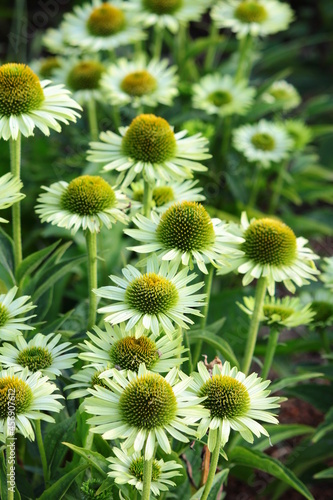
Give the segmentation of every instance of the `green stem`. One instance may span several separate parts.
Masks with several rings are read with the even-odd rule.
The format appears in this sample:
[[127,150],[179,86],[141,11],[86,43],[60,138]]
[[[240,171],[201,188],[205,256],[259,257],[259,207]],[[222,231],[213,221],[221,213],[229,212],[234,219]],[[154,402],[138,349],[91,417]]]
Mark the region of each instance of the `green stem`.
[[89,330],[96,322],[97,297],[93,290],[97,288],[97,233],[87,230],[85,234],[86,240],[87,251],[88,261],[88,279],[89,301],[88,328]]
[[46,455],[42,437],[41,428],[41,421],[37,420],[35,425],[36,429],[36,435],[37,443],[39,451],[42,464],[44,478],[45,486],[46,486],[49,480],[49,473],[47,463]]
[[161,58],[163,41],[163,29],[155,24],[154,31],[153,48],[152,52],[153,56],[153,58],[155,58],[159,60]]
[[176,53],[175,55],[175,59],[177,62],[180,74],[182,73],[185,67],[186,44],[186,26],[182,25],[180,25],[178,31],[177,38],[175,46]]
[[[21,227],[21,212],[20,201],[17,201],[12,207],[13,238],[14,242],[14,257],[15,269],[16,271],[22,260],[22,250]],[[11,172],[14,177],[20,179],[21,153],[21,136],[20,131],[16,140],[10,139],[10,156]]]
[[261,174],[261,168],[258,164],[256,167],[255,174],[252,184],[252,187],[248,204],[248,208],[252,208],[255,206],[257,199],[259,191],[260,186]]
[[235,77],[236,82],[243,80],[248,79],[247,76],[250,72],[250,67],[251,57],[249,53],[251,49],[253,38],[249,33],[248,35],[240,39],[239,46],[239,56],[238,65]]
[[211,456],[211,460],[206,485],[205,483],[205,488],[201,497],[201,500],[207,500],[208,497],[213,484],[214,479],[218,463],[220,451],[221,434],[222,432],[221,426],[220,425],[218,432],[217,441],[213,452]]
[[97,119],[96,102],[94,98],[90,98],[87,104],[88,108],[88,113],[89,127],[91,139],[94,141],[97,141],[99,136],[98,123]]
[[226,116],[224,120],[222,130],[222,142],[221,153],[222,159],[223,161],[226,157],[228,152],[232,127],[232,116]]
[[215,58],[217,50],[217,46],[216,39],[218,35],[219,31],[219,30],[215,23],[211,23],[209,37],[211,42],[209,46],[206,54],[205,63],[204,67],[205,71],[211,71],[214,65]]
[[279,167],[279,172],[277,178],[274,183],[274,186],[273,193],[270,200],[269,210],[269,214],[273,214],[276,212],[279,202],[282,191],[284,180],[284,176],[286,171],[288,167],[289,162],[285,160]]
[[[203,316],[201,318],[200,323],[200,327],[203,331],[206,326],[209,308],[210,298],[213,278],[214,272],[214,265],[210,264],[207,275],[205,275],[205,281],[204,292],[207,296],[206,297],[206,302],[202,312]],[[196,345],[195,350],[193,356],[193,364],[195,367],[200,357],[202,346],[202,341],[198,341]]]
[[[190,346],[188,337],[188,333],[186,329],[183,332],[183,339],[185,348],[188,349],[187,353],[184,355],[188,356],[188,362],[187,360],[188,366],[188,374],[191,374],[193,370],[192,358]],[[180,326],[180,330],[182,331],[182,329]]]
[[149,460],[144,460],[143,469],[143,485],[142,496],[141,500],[149,500],[150,498],[150,490],[152,473],[152,469],[154,457],[153,457]]
[[255,303],[253,313],[251,319],[246,345],[242,371],[247,375],[251,365],[252,360],[257,338],[259,328],[260,318],[262,314],[264,299],[266,294],[267,286],[267,279],[264,277],[260,277],[257,282],[255,297]]
[[152,201],[153,190],[152,186],[148,181],[144,180],[144,185],[143,206],[143,215],[149,218],[150,217]]
[[264,380],[268,377],[269,373],[274,357],[278,341],[280,331],[276,328],[272,328],[269,334],[269,337],[265,355],[264,365],[262,371],[261,376]]
[[[11,484],[11,477],[10,472],[13,467],[14,467],[14,472],[15,470],[15,451],[13,455],[13,452],[12,447],[15,442],[15,436],[11,435],[8,435],[6,441],[6,463],[7,485],[7,500],[14,500],[15,485]],[[12,478],[13,477],[15,483],[15,472]],[[12,462],[14,459],[14,463]]]

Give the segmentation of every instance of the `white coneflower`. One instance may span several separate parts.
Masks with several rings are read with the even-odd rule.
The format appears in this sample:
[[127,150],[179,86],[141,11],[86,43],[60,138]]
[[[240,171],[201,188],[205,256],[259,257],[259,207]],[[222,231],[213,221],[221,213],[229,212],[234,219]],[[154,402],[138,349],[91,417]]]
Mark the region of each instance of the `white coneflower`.
[[[20,191],[23,186],[22,182],[16,177],[13,177],[12,173],[8,173],[0,177],[0,210],[5,209],[11,206],[15,203],[23,199],[26,196],[22,193]],[[8,222],[7,220],[0,217],[0,222]]]
[[5,294],[0,294],[0,336],[1,340],[6,340],[11,341],[19,335],[22,335],[22,331],[27,330],[32,330],[35,328],[25,323],[29,320],[36,315],[31,315],[23,317],[21,316],[29,312],[36,307],[29,301],[31,297],[26,295],[19,297],[14,300],[16,294],[18,290],[18,287],[14,287]]
[[283,110],[287,111],[297,107],[301,102],[301,98],[296,88],[288,82],[281,80],[273,83],[265,92],[262,96],[262,98],[265,102],[275,104],[279,104]]

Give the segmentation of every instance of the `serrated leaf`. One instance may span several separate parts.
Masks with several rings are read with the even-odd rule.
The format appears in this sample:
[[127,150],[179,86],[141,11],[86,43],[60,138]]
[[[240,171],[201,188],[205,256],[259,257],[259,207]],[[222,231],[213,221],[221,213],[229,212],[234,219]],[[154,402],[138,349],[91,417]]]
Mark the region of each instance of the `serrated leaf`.
[[301,381],[308,380],[312,378],[314,378],[323,377],[323,373],[319,373],[313,372],[311,373],[303,373],[298,375],[294,375],[289,377],[285,377],[285,378],[271,384],[269,387],[272,393],[276,392],[286,387],[291,387],[296,385]]
[[[217,496],[218,493],[222,485],[225,481],[227,478],[229,473],[229,469],[224,469],[216,474],[209,494],[207,498],[207,500],[216,500]],[[204,491],[205,487],[206,486],[202,486],[194,495],[193,494],[190,500],[200,500]]]
[[80,474],[88,468],[88,464],[82,464],[74,469],[63,476],[57,481],[49,488],[45,490],[43,494],[40,496],[38,500],[60,500],[65,497],[66,492],[70,487],[73,482],[79,474]]
[[79,447],[67,442],[63,442],[63,444],[85,459],[85,460],[103,476],[106,477],[109,470],[109,463],[104,456],[97,452],[92,451],[92,450]]
[[21,283],[25,277],[29,275],[40,266],[45,259],[52,253],[59,244],[60,240],[53,244],[28,256],[28,257],[23,260],[17,269],[16,274],[17,283]]
[[254,469],[258,469],[271,475],[282,481],[292,487],[302,495],[309,500],[314,500],[313,496],[305,485],[296,477],[294,473],[279,461],[259,451],[242,447],[236,447],[228,453],[229,461],[246,467],[250,467]]

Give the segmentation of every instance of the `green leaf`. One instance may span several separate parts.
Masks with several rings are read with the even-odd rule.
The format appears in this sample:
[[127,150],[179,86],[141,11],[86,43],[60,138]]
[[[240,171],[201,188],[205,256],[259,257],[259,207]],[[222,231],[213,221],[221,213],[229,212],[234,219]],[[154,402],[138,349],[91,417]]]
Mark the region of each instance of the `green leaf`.
[[13,248],[13,243],[11,238],[5,233],[0,226],[0,278],[5,282],[7,287],[10,288],[15,285],[15,280],[13,272],[14,263]]
[[188,336],[189,342],[190,344],[194,343],[198,341],[202,341],[210,345],[222,354],[226,361],[228,361],[234,366],[239,368],[239,364],[237,359],[229,343],[222,339],[216,335],[205,329],[206,330],[201,330],[201,333],[196,333],[191,331]]
[[314,475],[314,478],[317,479],[333,479],[333,467],[330,467]]
[[21,283],[25,277],[31,275],[42,263],[55,249],[59,244],[60,240],[53,244],[43,249],[33,253],[23,260],[17,269],[16,273],[17,283]]
[[67,452],[67,448],[61,445],[61,441],[69,439],[74,435],[74,431],[76,423],[76,415],[74,415],[69,418],[65,418],[65,419],[59,422],[48,427],[48,429],[44,437],[44,445],[48,464],[51,471],[51,477],[52,477],[57,468],[61,463]]
[[250,467],[254,469],[258,469],[271,475],[282,481],[292,487],[302,495],[309,500],[314,500],[313,496],[304,484],[296,477],[294,473],[279,461],[259,451],[242,447],[236,447],[228,453],[229,461],[245,467]]
[[85,459],[89,464],[99,472],[102,476],[107,477],[107,473],[109,470],[109,463],[105,457],[99,453],[83,448],[79,447],[67,442],[63,442],[63,444]]
[[312,443],[316,443],[324,437],[328,433],[333,431],[333,406],[328,412],[325,417],[325,418],[324,422],[319,425],[313,437],[312,438]]
[[[216,500],[219,491],[222,485],[225,481],[228,476],[229,472],[229,469],[224,469],[215,475],[211,490],[208,496],[207,500]],[[194,495],[193,494],[190,500],[200,500],[204,491],[205,487],[206,486],[202,486]]]
[[43,494],[40,496],[38,500],[59,500],[65,497],[66,492],[70,487],[73,482],[79,474],[80,474],[88,468],[88,464],[82,464],[74,469],[63,476],[57,481],[49,488],[45,490]]
[[323,377],[323,373],[319,373],[314,372],[310,373],[303,373],[298,375],[294,375],[277,381],[277,382],[272,383],[269,387],[272,393],[279,391],[284,388],[287,387],[291,387],[296,385],[301,381],[308,380],[314,378]]
[[270,441],[267,437],[263,436],[257,440],[254,444],[250,444],[251,448],[259,451],[263,451],[267,449],[272,445],[274,445],[283,441],[297,436],[309,434],[313,434],[315,430],[314,428],[306,425],[296,424],[281,424],[277,425],[271,424],[266,424],[265,428],[268,432],[270,436]]
[[288,388],[284,393],[288,396],[292,396],[303,400],[311,404],[321,411],[326,413],[330,408],[332,403],[333,397],[333,386],[331,385],[304,384],[292,388]]

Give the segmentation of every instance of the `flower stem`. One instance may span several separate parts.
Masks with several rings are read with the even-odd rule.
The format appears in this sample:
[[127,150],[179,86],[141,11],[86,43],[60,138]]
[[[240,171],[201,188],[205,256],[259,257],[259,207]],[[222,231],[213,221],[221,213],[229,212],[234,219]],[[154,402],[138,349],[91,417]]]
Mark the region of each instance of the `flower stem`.
[[211,23],[209,37],[211,42],[209,46],[206,54],[205,63],[205,71],[210,71],[214,67],[214,63],[217,50],[217,46],[216,39],[218,36],[219,30],[215,23]]
[[[188,333],[186,329],[184,329],[183,334],[183,339],[185,348],[188,349],[187,353],[184,354],[188,356],[188,362],[187,360],[188,366],[188,374],[191,374],[193,370],[192,359],[191,351],[188,337]],[[182,331],[182,329],[180,326],[180,330]]]
[[99,134],[97,117],[96,104],[96,102],[94,98],[90,98],[87,105],[88,107],[88,113],[89,127],[91,139],[96,142],[98,139]]
[[249,53],[251,49],[253,40],[252,36],[249,33],[248,35],[240,39],[239,48],[239,56],[238,65],[235,77],[236,82],[243,80],[247,80],[250,72],[250,55]]
[[11,480],[10,471],[13,466],[12,460],[13,460],[12,448],[14,435],[8,435],[6,441],[6,465],[7,487],[7,500],[14,500],[14,493],[13,489],[15,489],[11,483]]
[[264,365],[262,371],[261,376],[264,380],[268,377],[269,373],[274,357],[276,348],[278,341],[280,331],[276,328],[272,328],[270,332],[269,333],[269,337],[265,355]]
[[258,164],[256,167],[255,175],[252,183],[252,187],[248,204],[248,208],[254,208],[257,200],[257,197],[259,192],[261,172],[261,168]]
[[[17,201],[12,207],[13,238],[14,244],[14,255],[15,271],[20,264],[22,260],[22,251],[21,228],[21,212],[20,201]],[[11,172],[13,176],[20,180],[21,152],[21,136],[20,131],[16,140],[10,139],[10,156]]]
[[46,455],[42,437],[41,428],[41,421],[37,420],[35,425],[36,429],[36,435],[37,443],[39,451],[42,464],[44,478],[45,486],[46,486],[49,480],[49,473],[47,463]]
[[150,216],[151,211],[152,199],[153,191],[152,186],[148,181],[144,180],[144,187],[143,206],[143,215],[149,218]]
[[273,214],[276,212],[280,198],[283,186],[284,180],[284,176],[288,166],[289,162],[285,160],[279,167],[279,172],[277,178],[274,183],[274,188],[273,193],[270,200],[269,210],[269,214]]
[[255,297],[255,303],[253,313],[251,319],[246,345],[242,371],[247,375],[250,368],[255,347],[256,343],[260,320],[260,317],[262,313],[262,310],[267,288],[267,279],[264,277],[260,277],[257,282]]
[[85,235],[86,239],[87,252],[88,260],[88,278],[89,300],[88,328],[89,330],[96,322],[97,297],[93,290],[97,288],[97,233],[87,230]]
[[212,454],[211,459],[207,481],[205,485],[205,488],[201,497],[201,500],[207,500],[208,497],[213,484],[214,479],[218,463],[220,451],[221,434],[222,432],[221,426],[220,425],[218,432],[217,441],[214,450]]
[[141,500],[149,500],[150,498],[150,490],[152,474],[152,469],[154,457],[153,457],[149,460],[144,460],[143,469],[143,487]]
[[153,51],[152,49],[153,57],[153,58],[157,59],[161,59],[163,40],[163,30],[156,24],[154,28]]
[[226,116],[223,122],[222,133],[222,143],[221,152],[222,160],[225,160],[226,157],[228,152],[232,127],[232,116]]
[[[200,327],[203,331],[206,326],[209,308],[210,298],[213,278],[214,272],[214,265],[210,264],[207,275],[205,275],[205,281],[204,292],[207,296],[206,297],[206,302],[202,312],[203,316],[201,318],[200,323]],[[196,345],[195,350],[193,356],[193,364],[195,367],[200,357],[202,346],[202,341],[198,341]]]

